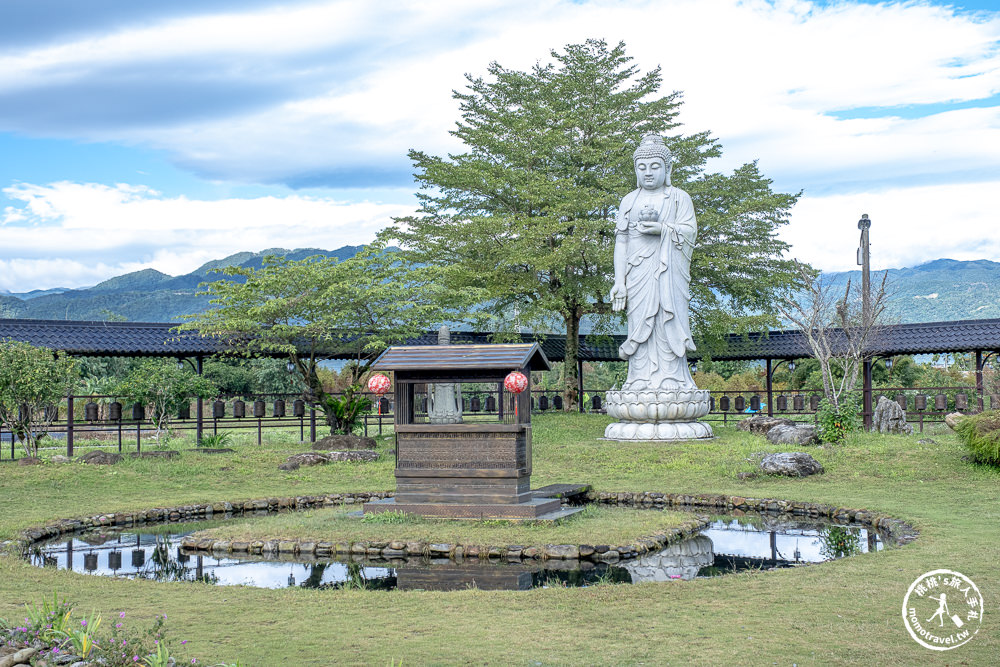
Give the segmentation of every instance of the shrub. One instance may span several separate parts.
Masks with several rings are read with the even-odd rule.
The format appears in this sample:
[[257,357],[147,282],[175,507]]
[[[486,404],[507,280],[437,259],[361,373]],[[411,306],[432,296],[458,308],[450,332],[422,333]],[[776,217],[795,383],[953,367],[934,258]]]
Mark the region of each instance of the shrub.
[[126,399],[152,407],[152,415],[156,431],[156,439],[159,440],[161,433],[168,430],[172,415],[193,397],[208,399],[218,391],[211,382],[184,369],[179,369],[173,361],[165,359],[151,359],[143,362],[129,374],[127,378],[115,387],[113,393]]
[[362,523],[371,524],[402,524],[409,523],[414,517],[402,511],[393,510],[380,513],[365,514],[362,518]]
[[205,448],[218,449],[228,447],[233,435],[231,432],[219,432],[221,433],[207,434],[202,435],[201,441],[197,443],[197,447]]
[[38,442],[46,433],[55,415],[56,410],[50,410],[48,406],[57,405],[77,380],[77,363],[63,353],[21,342],[0,340],[0,427],[17,436],[27,456],[37,456]]
[[970,453],[970,457],[976,462],[1000,465],[1000,410],[989,410],[976,415],[967,416],[958,421],[955,428],[957,434]]
[[860,415],[858,406],[855,401],[842,397],[840,405],[836,408],[830,399],[825,398],[820,401],[817,412],[818,434],[822,441],[834,444],[843,444],[846,438],[847,433],[857,430],[860,425]]
[[[69,664],[61,659],[67,654],[91,659],[85,663],[109,667],[166,667],[182,663],[178,656],[172,654],[166,640],[166,614],[157,615],[150,627],[143,629],[126,626],[126,612],[120,612],[113,627],[102,629],[101,615],[94,610],[89,617],[78,620],[72,619],[74,605],[54,594],[51,601],[44,600],[41,606],[25,605],[24,623],[12,622],[0,617],[0,647],[9,647],[16,650],[30,646],[39,649],[39,664]],[[240,667],[238,662],[224,665],[218,667]],[[353,564],[357,573],[362,573],[360,564]],[[191,659],[189,664],[199,664],[196,659]],[[186,640],[180,642],[181,647],[186,644]]]

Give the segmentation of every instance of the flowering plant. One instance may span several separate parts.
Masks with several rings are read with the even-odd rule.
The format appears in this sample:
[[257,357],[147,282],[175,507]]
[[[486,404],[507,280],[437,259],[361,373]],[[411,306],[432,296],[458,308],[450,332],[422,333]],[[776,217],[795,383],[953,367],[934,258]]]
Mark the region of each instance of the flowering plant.
[[829,399],[825,398],[820,401],[817,412],[818,434],[822,441],[834,444],[841,444],[845,442],[847,433],[858,429],[860,424],[859,409],[856,402],[849,400],[842,396],[839,405],[835,407]]

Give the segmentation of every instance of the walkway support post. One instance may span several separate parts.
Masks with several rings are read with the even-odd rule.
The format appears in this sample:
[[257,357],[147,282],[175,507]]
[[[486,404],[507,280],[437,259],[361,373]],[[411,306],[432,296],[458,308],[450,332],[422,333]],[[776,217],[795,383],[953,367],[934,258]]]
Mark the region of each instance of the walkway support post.
[[866,357],[863,362],[863,401],[864,427],[866,431],[871,430],[873,424],[872,403],[872,371],[873,363],[871,358]]
[[583,360],[578,358],[577,362],[578,370],[578,397],[579,413],[585,413],[584,388],[583,365]]
[[983,370],[983,354],[981,350],[976,350],[976,386],[978,401],[978,412],[984,412],[984,393]]
[[767,406],[767,414],[769,417],[773,417],[773,404],[772,397],[773,392],[772,377],[772,358],[766,358],[766,384]]
[[[199,396],[197,397],[196,412],[196,446],[200,446],[202,442],[203,432],[203,399]],[[199,354],[196,358],[196,370],[198,375],[202,377],[203,371],[203,356]]]
[[67,452],[67,457],[73,457],[74,453],[74,397],[71,389],[67,396],[67,428],[66,432]]

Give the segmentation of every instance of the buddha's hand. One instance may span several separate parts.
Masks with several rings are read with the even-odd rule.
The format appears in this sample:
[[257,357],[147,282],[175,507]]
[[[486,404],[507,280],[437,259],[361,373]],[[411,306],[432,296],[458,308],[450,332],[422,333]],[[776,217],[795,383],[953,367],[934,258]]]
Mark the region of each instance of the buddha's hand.
[[660,222],[655,220],[640,220],[637,224],[637,230],[641,233],[645,234],[658,235],[662,233],[664,225]]
[[615,282],[610,292],[610,296],[613,311],[620,311],[624,309],[626,304],[626,298],[627,294],[625,284],[622,282]]

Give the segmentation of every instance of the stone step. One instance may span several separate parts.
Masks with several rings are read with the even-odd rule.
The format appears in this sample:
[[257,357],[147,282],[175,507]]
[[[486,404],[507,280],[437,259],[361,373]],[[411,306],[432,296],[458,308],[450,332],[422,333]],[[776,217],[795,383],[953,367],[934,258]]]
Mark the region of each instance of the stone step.
[[534,490],[530,493],[536,498],[574,498],[583,495],[592,489],[590,484],[552,484]]

